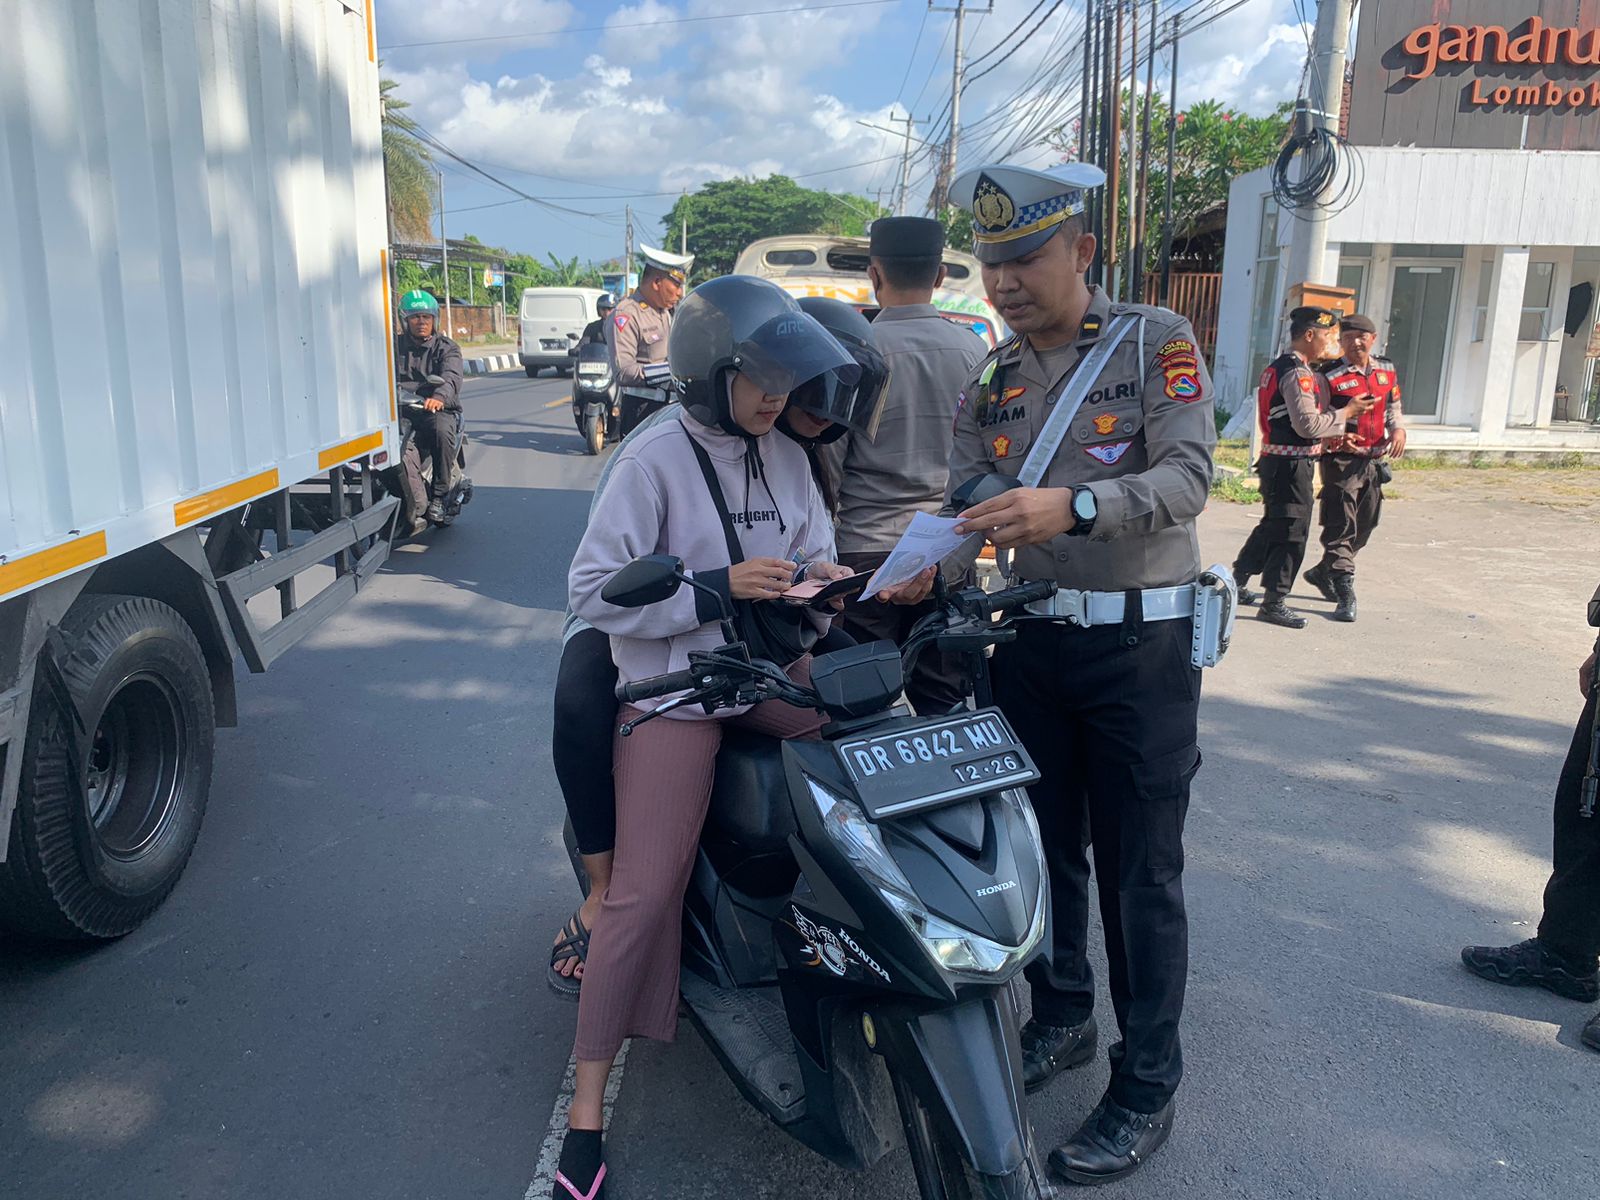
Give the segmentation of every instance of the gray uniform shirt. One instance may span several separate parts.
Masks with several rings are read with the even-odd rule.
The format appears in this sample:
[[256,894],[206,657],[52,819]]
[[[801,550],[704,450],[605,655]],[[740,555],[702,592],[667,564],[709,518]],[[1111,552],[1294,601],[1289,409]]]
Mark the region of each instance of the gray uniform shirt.
[[825,462],[838,496],[837,546],[840,553],[886,553],[891,551],[916,511],[937,512],[942,505],[947,486],[954,414],[960,389],[984,355],[985,343],[969,330],[940,316],[935,305],[901,305],[881,310],[873,323],[873,341],[890,366],[890,385],[875,439],[851,434],[825,448]]
[[1136,329],[1119,345],[1090,389],[1039,486],[1088,488],[1094,495],[1099,513],[1091,535],[1066,534],[1015,552],[1013,569],[1022,580],[1052,579],[1064,588],[1110,591],[1180,585],[1194,581],[1201,569],[1194,520],[1206,503],[1212,476],[1212,451],[1216,441],[1212,385],[1188,320],[1169,310],[1148,306],[1115,305],[1096,287],[1078,338],[1053,370],[1021,335],[1004,344],[992,359],[962,390],[950,466],[951,489],[982,472],[1017,476],[1055,401],[1116,314],[1136,312],[1145,316],[1142,337]]
[[639,369],[642,364],[667,362],[672,316],[670,312],[652,307],[639,298],[636,292],[620,301],[606,325],[606,329],[619,384],[626,388],[654,388],[662,385],[649,383]]

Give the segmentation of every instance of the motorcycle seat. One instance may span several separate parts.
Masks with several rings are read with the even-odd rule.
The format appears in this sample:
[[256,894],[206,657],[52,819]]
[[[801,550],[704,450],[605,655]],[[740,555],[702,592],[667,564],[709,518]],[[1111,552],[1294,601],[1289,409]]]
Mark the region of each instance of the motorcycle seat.
[[717,760],[706,826],[708,836],[753,852],[772,852],[784,848],[795,824],[784,777],[780,741],[769,736],[725,726],[722,745]]

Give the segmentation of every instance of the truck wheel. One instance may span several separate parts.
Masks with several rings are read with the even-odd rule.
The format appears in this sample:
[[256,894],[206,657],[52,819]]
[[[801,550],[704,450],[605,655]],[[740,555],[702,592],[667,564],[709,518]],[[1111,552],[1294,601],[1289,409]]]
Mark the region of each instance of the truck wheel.
[[0,925],[32,936],[71,940],[110,939],[126,934],[152,913],[175,887],[198,838],[211,782],[214,745],[214,700],[202,651],[189,625],[168,605],[143,597],[87,596],[70,609],[60,628],[68,654],[60,669],[84,723],[78,740],[79,762],[70,762],[70,718],[43,679],[37,684],[23,748],[22,775],[7,861],[0,865]]
[[525,373],[528,378],[537,378],[540,372],[540,368],[533,365],[525,365]]

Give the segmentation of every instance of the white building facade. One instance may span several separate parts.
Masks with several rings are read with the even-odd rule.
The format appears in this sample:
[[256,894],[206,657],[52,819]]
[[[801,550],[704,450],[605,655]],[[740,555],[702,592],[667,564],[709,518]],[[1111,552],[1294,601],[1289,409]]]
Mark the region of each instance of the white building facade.
[[[1356,308],[1377,323],[1379,349],[1398,364],[1412,446],[1423,449],[1504,452],[1600,451],[1596,359],[1600,352],[1600,141],[1600,65],[1580,61],[1589,42],[1571,0],[1549,0],[1527,15],[1501,0],[1456,0],[1457,19],[1498,19],[1494,26],[1440,23],[1432,0],[1368,0],[1362,10],[1350,114],[1362,185],[1353,202],[1329,219],[1327,258],[1319,281],[1352,289]],[[1277,207],[1268,168],[1239,177],[1231,185],[1214,373],[1220,405],[1231,412],[1230,433],[1249,431],[1258,376],[1280,351],[1291,281],[1284,270],[1297,217]],[[1539,94],[1538,104],[1509,100],[1496,72],[1513,71]],[[1597,95],[1597,112],[1572,102],[1581,83]]]

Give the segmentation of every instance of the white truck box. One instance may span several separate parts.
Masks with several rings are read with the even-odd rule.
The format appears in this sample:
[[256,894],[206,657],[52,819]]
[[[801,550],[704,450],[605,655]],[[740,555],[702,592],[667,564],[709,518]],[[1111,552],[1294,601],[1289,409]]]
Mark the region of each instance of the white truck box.
[[[396,501],[382,497],[378,468],[398,456],[374,0],[0,0],[0,319],[9,351],[0,369],[0,925],[50,937],[112,937],[130,930],[172,890],[194,844],[209,791],[214,726],[235,723],[234,658],[259,671],[370,580],[386,557]],[[257,625],[248,601],[276,588],[283,620]],[[333,579],[308,601],[295,594],[297,575]],[[39,832],[65,819],[76,832],[65,849]]]

